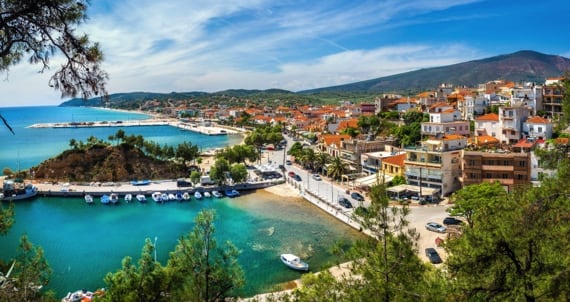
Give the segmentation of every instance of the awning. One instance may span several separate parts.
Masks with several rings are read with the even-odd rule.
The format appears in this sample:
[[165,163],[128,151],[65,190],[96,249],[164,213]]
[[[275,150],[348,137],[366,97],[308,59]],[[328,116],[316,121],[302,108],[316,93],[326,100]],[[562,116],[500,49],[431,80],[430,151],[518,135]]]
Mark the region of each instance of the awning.
[[355,185],[358,186],[370,186],[383,183],[382,182],[382,178],[384,178],[383,182],[386,183],[390,182],[393,178],[393,176],[385,175],[373,174],[368,176],[356,179],[355,181]]

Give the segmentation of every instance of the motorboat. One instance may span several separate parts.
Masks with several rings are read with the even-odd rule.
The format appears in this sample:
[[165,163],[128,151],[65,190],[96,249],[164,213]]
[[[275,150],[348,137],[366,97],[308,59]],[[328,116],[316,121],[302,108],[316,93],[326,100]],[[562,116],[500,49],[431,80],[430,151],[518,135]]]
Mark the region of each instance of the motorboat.
[[175,194],[173,193],[169,193],[168,196],[168,200],[171,201],[175,200],[177,199]]
[[184,192],[182,195],[183,200],[190,200],[191,197],[189,193],[188,192]]
[[120,203],[119,202],[119,198],[118,194],[114,193],[111,193],[109,198],[110,198],[111,203],[116,204]]
[[124,199],[126,203],[130,203],[130,202],[132,199],[132,194],[126,194],[124,198]]
[[110,203],[110,199],[109,195],[105,194],[100,197],[100,199],[101,203],[106,205]]
[[287,266],[292,269],[297,270],[304,271],[308,271],[309,267],[309,266],[306,262],[302,261],[299,257],[293,254],[281,254],[280,257],[281,261]]
[[205,198],[211,198],[212,194],[211,196],[210,192],[204,192],[204,194],[203,194]]
[[138,194],[137,193],[136,198],[140,203],[145,203],[146,201],[146,196],[143,194]]
[[212,195],[217,198],[222,198],[223,196],[223,194],[218,191],[214,190],[213,192],[212,190]]
[[169,200],[168,194],[166,193],[162,193],[160,197],[162,202],[165,202]]
[[153,192],[151,196],[153,200],[157,203],[159,203],[163,202],[162,197],[162,193],[160,192]]
[[133,180],[135,181],[131,181],[131,185],[137,186],[141,186],[148,185],[150,184],[150,180],[135,180],[137,181]]
[[24,184],[23,182],[19,182],[12,180],[3,180],[3,189],[0,193],[0,201],[11,201],[22,200],[32,198],[36,196],[38,192],[37,187],[32,184]]
[[227,190],[224,192],[226,196],[232,198],[240,195],[240,194],[237,190],[233,189],[231,190]]
[[194,194],[194,196],[197,200],[201,200],[203,198],[202,194],[198,191],[197,190]]
[[183,200],[183,196],[181,192],[176,192],[176,200],[181,201]]
[[89,204],[93,204],[94,200],[92,195],[88,194],[87,193],[84,197],[86,203]]

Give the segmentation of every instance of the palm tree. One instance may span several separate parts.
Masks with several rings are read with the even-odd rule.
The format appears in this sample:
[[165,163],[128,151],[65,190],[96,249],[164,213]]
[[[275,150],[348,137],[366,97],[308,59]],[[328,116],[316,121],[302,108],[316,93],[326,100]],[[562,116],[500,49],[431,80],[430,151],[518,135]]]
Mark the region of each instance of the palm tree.
[[338,157],[334,157],[331,162],[331,163],[328,168],[327,171],[328,176],[336,180],[340,179],[345,172],[346,172],[348,168],[348,164],[344,162]]
[[308,148],[304,148],[302,153],[301,156],[304,168],[309,168],[307,169],[313,170],[314,166],[315,154],[313,149]]
[[317,172],[322,173],[323,169],[327,164],[331,162],[331,156],[327,153],[322,152],[315,155],[314,163],[314,167],[316,167],[317,171]]

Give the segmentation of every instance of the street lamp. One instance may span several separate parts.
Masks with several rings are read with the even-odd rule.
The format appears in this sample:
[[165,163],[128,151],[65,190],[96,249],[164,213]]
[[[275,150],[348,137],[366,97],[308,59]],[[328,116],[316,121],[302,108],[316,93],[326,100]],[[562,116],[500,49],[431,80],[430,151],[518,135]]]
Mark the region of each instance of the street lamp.
[[157,255],[156,246],[157,238],[155,235],[154,244],[154,262],[158,261],[157,260]]

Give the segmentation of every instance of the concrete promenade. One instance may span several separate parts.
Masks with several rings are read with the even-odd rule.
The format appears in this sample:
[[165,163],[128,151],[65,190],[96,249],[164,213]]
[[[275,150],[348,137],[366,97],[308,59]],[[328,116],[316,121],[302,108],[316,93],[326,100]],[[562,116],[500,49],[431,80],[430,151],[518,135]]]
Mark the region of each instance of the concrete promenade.
[[82,128],[105,127],[128,127],[151,126],[167,126],[176,127],[181,129],[199,133],[206,135],[216,135],[239,134],[241,132],[233,128],[220,127],[214,124],[207,126],[197,122],[184,122],[171,118],[151,118],[153,119],[139,120],[111,121],[76,122],[46,123],[39,123],[28,126],[28,128]]

